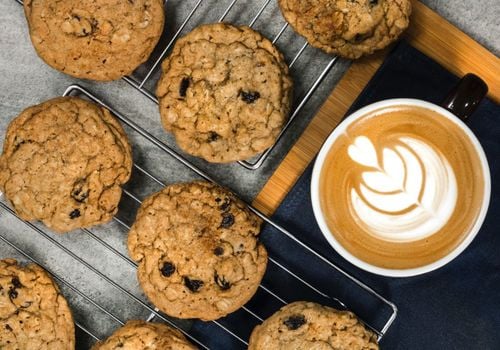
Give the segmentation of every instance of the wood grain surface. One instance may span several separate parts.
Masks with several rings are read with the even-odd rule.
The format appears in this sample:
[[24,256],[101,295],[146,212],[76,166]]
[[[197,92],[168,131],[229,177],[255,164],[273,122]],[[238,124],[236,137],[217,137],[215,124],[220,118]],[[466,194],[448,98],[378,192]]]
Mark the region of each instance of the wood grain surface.
[[[324,141],[341,120],[349,108],[375,73],[382,63],[388,51],[388,49],[375,55],[354,62],[333,91],[327,100],[255,200],[253,204],[268,215],[272,214],[318,152]],[[477,74],[486,81],[490,88],[489,97],[498,103],[500,102],[500,59],[436,13],[418,1],[413,1],[413,11],[410,27],[405,35],[406,40],[413,46],[442,65],[451,72],[458,76],[471,72]]]

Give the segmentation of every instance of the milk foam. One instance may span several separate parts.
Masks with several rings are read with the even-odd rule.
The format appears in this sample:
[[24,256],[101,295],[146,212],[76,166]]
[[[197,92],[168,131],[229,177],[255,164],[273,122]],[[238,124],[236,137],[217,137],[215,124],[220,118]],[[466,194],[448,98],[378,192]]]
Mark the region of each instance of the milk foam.
[[457,202],[457,181],[453,170],[446,157],[421,140],[407,136],[400,137],[395,144],[387,145],[381,145],[378,153],[373,141],[363,135],[355,138],[354,143],[348,147],[348,156],[361,167],[361,182],[354,185],[351,191],[351,203],[359,224],[372,234],[383,240],[401,242],[407,242],[416,241],[432,235],[445,226],[453,213]]

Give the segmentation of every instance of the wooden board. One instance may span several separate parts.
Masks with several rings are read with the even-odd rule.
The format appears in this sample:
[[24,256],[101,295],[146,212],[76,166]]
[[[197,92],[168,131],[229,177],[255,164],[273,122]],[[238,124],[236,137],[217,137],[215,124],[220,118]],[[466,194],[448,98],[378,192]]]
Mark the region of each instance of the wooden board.
[[[309,164],[316,155],[324,141],[341,120],[354,101],[381,65],[388,51],[386,50],[368,58],[364,58],[353,63],[320,110],[252,204],[267,214],[272,214]],[[413,12],[410,27],[405,35],[408,42],[413,46],[442,65],[457,76],[462,76],[470,72],[474,73],[483,78],[488,84],[490,88],[489,97],[498,103],[500,99],[500,59],[491,53],[464,33],[430,9],[418,1],[414,1]]]

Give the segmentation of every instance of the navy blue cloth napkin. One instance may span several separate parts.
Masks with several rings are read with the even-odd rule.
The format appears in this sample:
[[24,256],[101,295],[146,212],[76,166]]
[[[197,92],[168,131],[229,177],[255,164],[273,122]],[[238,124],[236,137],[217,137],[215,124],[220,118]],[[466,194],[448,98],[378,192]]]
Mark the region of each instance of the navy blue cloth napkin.
[[[492,201],[485,223],[477,237],[468,249],[449,265],[426,275],[411,278],[399,279],[380,277],[358,269],[336,254],[321,234],[314,218],[309,193],[312,166],[306,171],[275,213],[274,218],[292,231],[301,233],[301,239],[349,272],[363,280],[397,305],[399,309],[398,318],[381,342],[382,349],[440,349],[482,349],[500,349],[500,106],[489,100],[484,100],[468,125],[478,137],[484,148],[490,164],[492,180]],[[439,104],[459,79],[431,59],[402,41],[393,51],[352,107],[351,112],[379,100],[391,98],[418,98]],[[327,284],[336,283],[330,280],[321,282]]]

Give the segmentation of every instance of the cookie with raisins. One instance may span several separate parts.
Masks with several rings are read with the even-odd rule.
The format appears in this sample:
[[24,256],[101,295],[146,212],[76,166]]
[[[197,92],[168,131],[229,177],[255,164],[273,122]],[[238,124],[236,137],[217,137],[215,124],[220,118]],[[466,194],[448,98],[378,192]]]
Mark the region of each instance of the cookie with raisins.
[[5,350],[30,349],[48,350],[52,349],[69,350],[75,350],[75,332],[72,314],[67,302],[57,286],[49,275],[40,266],[33,264],[22,265],[13,259],[5,259],[0,261],[0,349]]
[[8,128],[0,161],[0,188],[19,216],[25,220],[39,220],[54,231],[61,233],[110,221],[117,211],[122,192],[121,186],[130,178],[132,166],[131,148],[123,128],[107,109],[77,97],[60,97],[28,108],[12,121]]
[[104,81],[116,80],[131,73],[149,58],[162,34],[165,20],[163,0],[66,0],[62,1],[46,0],[24,0],[24,8],[32,43],[38,55],[51,67],[76,78]]
[[250,28],[218,23],[200,26],[177,42],[172,53],[164,62],[162,66],[163,73],[156,92],[160,102],[160,112],[164,128],[173,133],[179,146],[187,153],[215,163],[225,163],[248,159],[262,152],[274,144],[288,117],[291,105],[292,91],[292,83],[287,65],[282,55],[269,40]]
[[361,350],[374,350],[379,349],[376,335],[365,327],[352,312],[342,311],[310,302],[300,301],[285,306],[253,330],[249,344],[249,350],[286,349],[304,350],[313,349],[338,349]]
[[248,301],[256,291],[264,274],[267,264],[267,251],[257,238],[260,232],[261,220],[244,203],[227,190],[208,182],[193,182],[169,186],[144,201],[128,236],[128,247],[131,258],[138,262],[138,280],[146,295],[153,304],[168,315],[179,318],[197,318],[205,320],[213,320],[224,316],[238,309]]
[[279,4],[284,17],[299,34],[305,37],[312,46],[319,48],[328,53],[335,54],[346,58],[355,59],[384,48],[396,40],[408,26],[411,12],[411,0],[279,0]]

